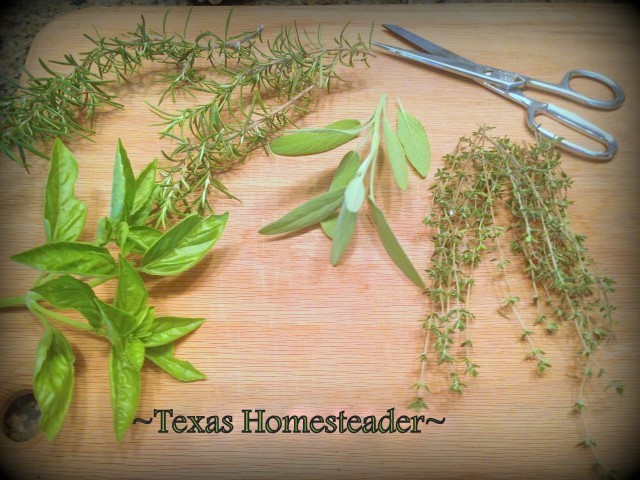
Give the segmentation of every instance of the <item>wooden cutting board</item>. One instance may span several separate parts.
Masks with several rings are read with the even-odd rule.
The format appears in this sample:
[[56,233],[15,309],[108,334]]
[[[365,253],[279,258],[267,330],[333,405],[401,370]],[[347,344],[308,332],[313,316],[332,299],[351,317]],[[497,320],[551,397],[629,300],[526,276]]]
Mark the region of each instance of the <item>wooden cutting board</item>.
[[[270,157],[259,150],[223,180],[242,203],[214,198],[218,211],[230,211],[230,222],[221,240],[205,260],[189,273],[174,278],[150,279],[150,295],[158,313],[207,318],[205,325],[178,345],[177,356],[190,360],[208,376],[206,381],[181,385],[152,365],[143,367],[143,391],[137,415],[150,419],[154,409],[173,409],[175,415],[233,416],[232,434],[161,434],[157,423],[132,425],[121,445],[114,440],[109,399],[107,343],[64,328],[77,356],[77,376],[73,402],[61,433],[52,443],[41,436],[19,444],[0,434],[3,470],[16,478],[293,478],[590,478],[591,455],[576,445],[583,434],[572,409],[578,385],[570,377],[577,367],[575,336],[567,324],[556,338],[538,334],[536,339],[555,365],[543,379],[524,361],[525,347],[519,340],[519,328],[496,314],[503,284],[484,270],[473,295],[477,319],[473,322],[474,356],[481,372],[461,397],[447,391],[445,374],[432,365],[428,373],[432,388],[429,416],[447,421],[441,425],[431,424],[418,434],[242,434],[242,410],[264,409],[267,415],[382,415],[390,408],[403,415],[413,396],[423,338],[419,322],[431,311],[428,299],[396,270],[377,239],[370,221],[362,219],[342,263],[334,269],[329,262],[330,244],[319,229],[275,239],[258,236],[257,229],[326,188],[345,147],[334,153],[304,158]],[[598,358],[614,378],[627,384],[623,398],[604,390],[599,382],[588,389],[588,423],[603,458],[627,477],[638,470],[640,323],[640,243],[639,112],[638,11],[631,6],[579,4],[452,5],[285,8],[235,8],[231,29],[239,32],[264,24],[266,37],[273,37],[283,22],[310,29],[320,22],[327,40],[351,20],[351,31],[366,34],[374,22],[374,40],[400,44],[381,29],[381,23],[397,23],[476,61],[556,82],[570,67],[594,70],[616,79],[626,90],[626,103],[616,111],[602,112],[558,102],[604,127],[618,139],[621,148],[612,162],[595,164],[565,154],[563,167],[575,180],[571,213],[574,229],[589,236],[587,244],[600,266],[617,280],[617,343],[607,344]],[[460,137],[487,123],[519,142],[532,140],[521,109],[473,83],[382,54],[370,62],[372,67],[344,73],[351,82],[322,97],[300,126],[320,126],[341,118],[367,118],[382,93],[401,97],[403,104],[427,126],[433,150],[433,165],[427,182],[412,175],[406,193],[394,190],[388,168],[382,172],[380,198],[395,232],[420,271],[428,267],[433,247],[428,230],[422,224],[430,199],[428,188],[444,154],[452,151]],[[137,172],[169,145],[159,139],[147,104],[158,99],[154,87],[135,79],[121,94],[126,110],[97,116],[95,143],[79,140],[68,144],[81,163],[77,193],[88,205],[86,241],[95,237],[97,219],[107,214],[116,139],[122,139]],[[2,158],[0,260],[2,297],[22,294],[31,286],[36,273],[7,259],[10,255],[44,241],[41,218],[46,163],[33,158],[31,174]],[[160,29],[165,8],[84,10],[60,17],[45,27],[35,40],[26,67],[39,74],[37,58],[54,59],[91,48],[81,34],[96,30],[109,37],[133,30],[142,14],[151,28]],[[2,331],[0,398],[2,413],[17,393],[30,388],[35,350],[42,328],[26,311],[14,309],[0,312]],[[196,7],[188,28],[191,33],[223,30],[227,9]],[[168,17],[168,30],[181,32],[189,9],[175,8]],[[515,273],[517,293],[527,296],[526,280]]]

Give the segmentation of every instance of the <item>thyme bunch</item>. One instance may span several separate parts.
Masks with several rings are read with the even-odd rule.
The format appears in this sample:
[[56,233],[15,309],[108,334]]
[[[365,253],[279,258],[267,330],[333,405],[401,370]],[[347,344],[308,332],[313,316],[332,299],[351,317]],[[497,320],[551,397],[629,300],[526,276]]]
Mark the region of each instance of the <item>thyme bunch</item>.
[[[488,253],[502,277],[505,295],[497,309],[500,315],[517,323],[521,329],[519,340],[527,344],[526,359],[534,362],[537,373],[541,375],[551,367],[551,361],[534,342],[534,333],[542,331],[553,336],[564,323],[575,331],[580,365],[578,393],[572,410],[580,417],[584,436],[578,445],[590,449],[596,461],[594,468],[602,473],[603,478],[615,478],[615,471],[606,468],[596,449],[596,442],[590,435],[584,414],[586,409],[584,391],[590,379],[605,376],[606,372],[597,362],[595,354],[604,341],[613,337],[612,329],[614,306],[608,298],[614,289],[614,281],[599,272],[585,245],[585,236],[573,232],[568,214],[569,200],[568,193],[572,180],[561,168],[560,154],[551,143],[542,140],[533,146],[519,146],[507,138],[492,138],[487,127],[483,127],[469,137],[462,138],[455,151],[444,158],[444,166],[436,173],[431,210],[424,222],[434,229],[435,247],[428,272],[431,283],[427,290],[434,310],[423,322],[425,337],[416,397],[409,407],[416,409],[428,408],[424,398],[429,389],[426,378],[428,361],[432,360],[429,350],[433,348],[433,362],[446,365],[450,379],[450,390],[461,394],[466,386],[460,375],[477,377],[478,367],[471,358],[472,342],[469,327],[474,318],[472,304],[473,272]],[[512,269],[506,250],[523,257],[525,274],[530,280],[531,301],[538,311],[530,323],[521,312],[522,300],[514,294],[511,277]],[[614,379],[607,384],[622,395],[624,386]]]

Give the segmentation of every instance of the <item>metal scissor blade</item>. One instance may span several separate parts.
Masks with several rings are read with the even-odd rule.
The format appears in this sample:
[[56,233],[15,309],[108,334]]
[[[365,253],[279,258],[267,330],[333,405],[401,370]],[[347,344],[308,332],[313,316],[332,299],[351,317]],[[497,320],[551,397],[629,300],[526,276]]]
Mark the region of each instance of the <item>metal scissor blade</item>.
[[382,26],[396,35],[408,42],[423,50],[424,52],[439,56],[466,62],[475,63],[438,45],[403,28],[397,25],[383,24]]
[[509,90],[524,86],[525,81],[521,76],[514,73],[478,64],[465,59],[456,55],[452,58],[429,54],[396,47],[375,42],[370,42],[374,45],[406,58],[470,78],[481,83],[487,83],[501,87]]

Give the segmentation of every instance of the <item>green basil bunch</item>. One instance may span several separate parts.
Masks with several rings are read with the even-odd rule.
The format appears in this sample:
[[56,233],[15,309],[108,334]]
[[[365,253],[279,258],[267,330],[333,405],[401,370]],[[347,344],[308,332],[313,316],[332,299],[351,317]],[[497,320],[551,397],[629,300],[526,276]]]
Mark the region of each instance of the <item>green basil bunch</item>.
[[[426,131],[418,119],[406,112],[399,101],[396,119],[397,130],[393,130],[386,114],[386,95],[382,95],[374,114],[363,125],[359,120],[349,119],[337,121],[323,128],[307,129],[287,132],[269,145],[272,152],[286,156],[297,156],[321,153],[332,150],[354,139],[361,133],[365,133],[363,142],[353,151],[348,152],[343,158],[336,170],[328,191],[304,203],[282,217],[259,230],[260,234],[271,235],[292,232],[319,223],[325,234],[332,240],[331,262],[335,267],[352,238],[358,215],[367,197],[371,216],[386,251],[398,268],[418,287],[425,290],[425,284],[393,232],[384,214],[375,201],[374,188],[376,163],[380,161],[379,153],[382,136],[397,186],[402,190],[407,189],[409,163],[423,179],[427,176],[430,162],[430,147]],[[359,152],[370,138],[369,151],[362,162]],[[366,194],[365,177],[369,174],[369,188]]]
[[[59,139],[54,142],[45,195],[44,222],[46,243],[13,256],[13,260],[41,271],[33,287],[25,296],[0,300],[0,308],[24,305],[44,324],[44,333],[37,348],[34,372],[34,393],[41,410],[40,427],[50,440],[60,431],[71,401],[74,385],[74,355],[65,335],[50,322],[55,321],[105,337],[111,344],[110,360],[111,400],[116,438],[120,441],[135,415],[141,391],[140,371],[146,358],[177,379],[185,382],[204,379],[204,375],[189,362],[175,358],[173,342],[198,328],[205,319],[156,315],[140,272],[152,275],[174,275],[193,267],[215,244],[225,228],[228,214],[205,217],[189,215],[164,233],[146,225],[152,211],[156,190],[156,161],[150,164],[135,178],[124,146],[119,142],[116,155],[109,216],[100,220],[97,239],[92,243],[78,241],[85,223],[86,205],[74,195],[79,166],[76,160]],[[118,279],[114,303],[107,303],[96,296],[92,288],[112,279]],[[63,315],[59,310],[77,310],[87,322],[81,322]],[[117,261],[106,246],[113,242],[119,250]]]

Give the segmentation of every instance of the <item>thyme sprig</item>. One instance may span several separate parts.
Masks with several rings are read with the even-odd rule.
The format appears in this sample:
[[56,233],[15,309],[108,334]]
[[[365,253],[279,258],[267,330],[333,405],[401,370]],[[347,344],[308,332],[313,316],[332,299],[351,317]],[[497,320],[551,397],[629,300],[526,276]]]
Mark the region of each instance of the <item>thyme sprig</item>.
[[[598,271],[585,246],[585,236],[573,232],[568,213],[568,192],[573,180],[561,169],[560,154],[551,143],[542,141],[532,146],[519,146],[507,138],[492,138],[487,127],[483,127],[469,137],[462,138],[455,152],[444,157],[444,166],[435,175],[437,182],[432,186],[433,202],[425,223],[433,228],[435,247],[428,273],[432,283],[427,290],[434,310],[423,322],[425,341],[415,399],[409,406],[415,409],[429,408],[424,398],[430,390],[426,379],[430,348],[434,350],[434,360],[448,369],[451,391],[462,393],[466,385],[461,379],[461,373],[476,378],[479,367],[471,360],[472,340],[468,329],[473,319],[471,298],[474,271],[489,251],[504,281],[505,295],[497,309],[503,317],[516,321],[521,331],[518,339],[527,345],[526,359],[534,362],[537,373],[542,375],[552,366],[544,351],[536,346],[532,336],[541,330],[553,336],[564,323],[575,331],[579,348],[580,368],[578,394],[572,410],[580,417],[584,438],[577,444],[590,449],[596,461],[595,468],[606,478],[615,478],[615,471],[608,469],[598,454],[595,440],[591,437],[584,413],[586,408],[584,391],[592,377],[603,377],[607,373],[598,365],[595,355],[602,342],[613,337],[612,328],[614,307],[609,298],[615,282]],[[531,300],[538,310],[535,319],[528,325],[520,307],[522,300],[514,294],[511,277],[511,265],[506,253],[507,232],[511,235],[510,251],[524,259],[524,274],[530,278]],[[621,394],[625,387],[614,379],[607,384]]]

